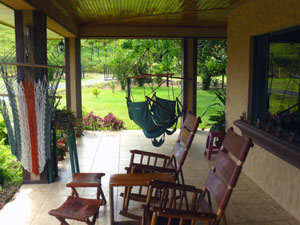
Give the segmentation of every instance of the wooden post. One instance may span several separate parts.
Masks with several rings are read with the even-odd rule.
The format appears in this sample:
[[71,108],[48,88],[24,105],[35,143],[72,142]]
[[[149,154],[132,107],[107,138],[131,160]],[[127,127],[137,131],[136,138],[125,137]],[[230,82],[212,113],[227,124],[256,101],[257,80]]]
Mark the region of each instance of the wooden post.
[[197,38],[184,38],[182,44],[182,75],[185,79],[183,81],[183,86],[184,90],[183,95],[183,104],[185,112],[191,111],[192,115],[196,115],[197,90]]
[[78,38],[66,38],[65,41],[65,53],[66,75],[66,87],[67,107],[69,108],[75,113],[77,117],[82,117],[82,109],[81,86],[81,74],[80,51],[80,39]]

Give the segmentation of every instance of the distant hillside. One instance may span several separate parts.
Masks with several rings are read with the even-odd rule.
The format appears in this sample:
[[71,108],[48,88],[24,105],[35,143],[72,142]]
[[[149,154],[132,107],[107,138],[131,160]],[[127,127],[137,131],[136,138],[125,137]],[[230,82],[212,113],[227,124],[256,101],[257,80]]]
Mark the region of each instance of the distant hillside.
[[0,24],[0,56],[2,56],[6,54],[8,54],[9,50],[15,45],[15,34],[14,29]]

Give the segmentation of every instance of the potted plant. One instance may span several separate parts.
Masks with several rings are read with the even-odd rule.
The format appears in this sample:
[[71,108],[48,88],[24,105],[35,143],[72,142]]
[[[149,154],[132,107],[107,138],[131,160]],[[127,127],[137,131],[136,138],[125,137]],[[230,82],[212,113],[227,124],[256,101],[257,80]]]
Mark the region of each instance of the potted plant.
[[64,158],[66,155],[66,143],[65,145],[64,140],[60,139],[57,142],[57,149],[56,147],[57,159],[59,161],[64,160]]
[[276,136],[279,137],[281,136],[281,132],[282,130],[281,126],[278,126],[276,132]]
[[289,143],[293,143],[294,142],[295,132],[293,131],[291,131],[289,135]]
[[256,127],[259,128],[261,127],[260,119],[258,118],[257,117]]
[[74,130],[75,128],[75,133],[76,137],[80,137],[83,136],[83,124],[81,120],[82,119],[78,119],[78,120],[75,125]]
[[72,129],[76,126],[76,121],[78,120],[74,113],[69,109],[65,108],[61,109],[56,109],[54,113],[54,126],[58,127],[57,128],[65,130]]
[[252,124],[252,120],[249,115],[247,122],[248,120],[248,124]]
[[246,119],[246,113],[244,111],[240,117],[240,121],[241,119],[242,121]]

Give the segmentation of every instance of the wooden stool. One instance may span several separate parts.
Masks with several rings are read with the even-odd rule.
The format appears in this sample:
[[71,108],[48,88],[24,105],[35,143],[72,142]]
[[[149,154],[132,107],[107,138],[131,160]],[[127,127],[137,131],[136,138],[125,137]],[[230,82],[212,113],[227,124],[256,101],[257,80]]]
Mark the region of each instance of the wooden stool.
[[[209,132],[206,143],[206,149],[204,153],[205,156],[208,155],[208,160],[210,160],[212,154],[217,154],[219,151],[224,139],[225,135],[223,132],[219,131],[213,131]],[[217,137],[219,141],[218,145],[215,145],[215,140]]]
[[[104,204],[103,200],[88,199],[73,197],[74,196],[69,196],[68,198],[59,208],[49,211],[49,214],[56,217],[61,223],[62,225],[66,225],[70,224],[66,222],[66,219],[69,219],[84,222],[89,225],[94,225],[98,216],[99,211],[99,207]],[[91,222],[89,218],[92,217],[93,215],[93,218]]]
[[100,200],[100,195],[104,204],[106,204],[106,199],[103,192],[101,182],[101,178],[106,174],[104,173],[74,173],[74,176],[72,182],[69,183],[65,186],[73,188],[72,189],[72,196],[74,196],[79,197],[78,193],[75,188],[82,187],[96,187],[97,189],[96,199],[99,200]]

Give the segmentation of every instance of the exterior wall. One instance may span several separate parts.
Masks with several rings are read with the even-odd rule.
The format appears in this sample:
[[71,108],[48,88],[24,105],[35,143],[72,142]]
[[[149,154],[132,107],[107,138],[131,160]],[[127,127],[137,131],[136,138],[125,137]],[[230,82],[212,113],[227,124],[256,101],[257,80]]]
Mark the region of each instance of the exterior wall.
[[[227,127],[233,126],[233,121],[239,118],[240,115],[248,110],[251,67],[250,62],[250,42],[251,36],[262,34],[286,28],[300,25],[300,0],[250,0],[234,9],[230,12],[228,20],[228,66],[226,116],[226,123]],[[244,172],[266,192],[271,196],[288,211],[300,221],[300,170],[286,163],[258,146],[256,146],[251,150],[245,165]],[[236,127],[235,131],[240,131]]]

